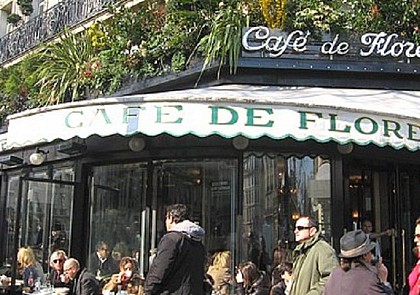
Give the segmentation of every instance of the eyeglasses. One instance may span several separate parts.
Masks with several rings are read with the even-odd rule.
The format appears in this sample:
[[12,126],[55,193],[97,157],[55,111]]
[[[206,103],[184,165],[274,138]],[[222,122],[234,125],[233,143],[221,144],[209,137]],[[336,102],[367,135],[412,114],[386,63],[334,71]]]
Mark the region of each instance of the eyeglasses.
[[305,229],[309,229],[313,227],[311,226],[297,226],[296,225],[295,230],[300,231],[304,230]]
[[70,266],[72,267],[68,267],[68,268],[63,270],[64,273],[66,273],[72,269],[74,267]]
[[61,259],[55,259],[54,258],[53,263],[57,264],[58,263],[62,263],[65,261]]

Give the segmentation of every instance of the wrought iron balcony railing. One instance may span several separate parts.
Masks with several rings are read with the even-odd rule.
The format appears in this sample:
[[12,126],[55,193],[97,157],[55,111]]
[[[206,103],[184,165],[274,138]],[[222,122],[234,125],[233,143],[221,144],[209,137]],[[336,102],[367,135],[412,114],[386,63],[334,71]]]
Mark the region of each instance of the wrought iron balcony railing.
[[56,36],[67,26],[72,27],[94,17],[105,10],[107,5],[117,1],[113,0],[65,0],[55,5],[40,15],[28,21],[6,35],[0,38],[0,66],[26,53],[44,41],[48,40]]

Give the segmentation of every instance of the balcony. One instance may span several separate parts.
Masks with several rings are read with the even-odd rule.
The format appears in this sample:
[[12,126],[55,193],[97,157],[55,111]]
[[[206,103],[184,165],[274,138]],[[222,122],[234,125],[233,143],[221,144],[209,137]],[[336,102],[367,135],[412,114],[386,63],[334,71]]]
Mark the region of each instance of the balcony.
[[[108,4],[116,2],[115,0],[65,0],[52,7],[40,15],[21,25],[6,35],[0,38],[0,66],[13,60],[23,55],[41,43],[54,37],[66,27],[73,27],[86,21],[94,17],[103,12]],[[0,0],[0,4],[5,3],[9,2]]]

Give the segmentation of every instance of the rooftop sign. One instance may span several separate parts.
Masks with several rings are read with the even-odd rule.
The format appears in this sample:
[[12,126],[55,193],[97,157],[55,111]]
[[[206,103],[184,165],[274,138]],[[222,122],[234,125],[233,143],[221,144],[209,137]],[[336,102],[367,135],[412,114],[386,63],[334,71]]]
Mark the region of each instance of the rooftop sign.
[[243,55],[248,55],[257,56],[252,53],[259,53],[259,57],[280,58],[292,54],[294,58],[299,54],[306,54],[310,53],[315,56],[334,57],[356,57],[360,58],[371,57],[387,57],[403,59],[420,59],[420,47],[413,42],[406,40],[401,40],[396,33],[379,32],[379,33],[370,32],[363,34],[357,42],[351,42],[342,38],[339,34],[332,35],[320,42],[311,39],[311,33],[298,30],[290,32],[285,32],[278,30],[272,30],[266,27],[261,26],[243,29],[242,45],[244,50]]

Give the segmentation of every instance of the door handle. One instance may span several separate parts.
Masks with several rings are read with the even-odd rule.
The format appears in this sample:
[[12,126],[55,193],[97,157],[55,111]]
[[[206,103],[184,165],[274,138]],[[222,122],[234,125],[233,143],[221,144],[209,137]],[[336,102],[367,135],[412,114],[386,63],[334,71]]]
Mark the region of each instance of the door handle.
[[405,229],[403,229],[401,230],[402,248],[402,275],[403,273],[402,279],[403,277],[402,284],[402,289],[404,289],[406,285],[406,281],[405,278],[407,278],[406,267],[406,257],[405,255],[406,251],[405,234]]

